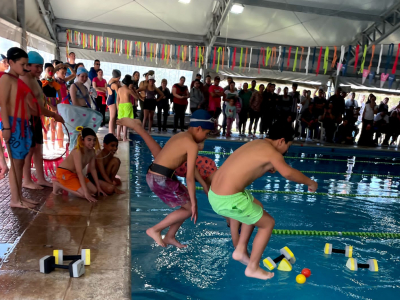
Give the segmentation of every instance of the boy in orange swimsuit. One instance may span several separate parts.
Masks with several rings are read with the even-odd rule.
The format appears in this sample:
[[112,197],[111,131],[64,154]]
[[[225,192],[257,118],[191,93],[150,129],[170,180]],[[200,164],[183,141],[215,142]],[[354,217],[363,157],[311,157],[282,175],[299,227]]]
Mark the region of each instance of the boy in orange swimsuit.
[[10,71],[7,73],[0,73],[0,101],[2,124],[1,130],[3,134],[3,138],[10,152],[8,153],[11,160],[11,168],[9,180],[11,191],[10,207],[29,208],[34,207],[37,203],[32,200],[22,197],[21,193],[22,183],[22,174],[25,158],[28,154],[30,150],[32,142],[32,132],[29,125],[29,120],[31,116],[31,111],[37,113],[38,108],[32,104],[38,101],[32,101],[33,97],[32,91],[29,88],[19,77],[24,75],[29,72],[26,68],[28,63],[28,56],[25,51],[16,47],[8,49],[7,58],[10,65]]

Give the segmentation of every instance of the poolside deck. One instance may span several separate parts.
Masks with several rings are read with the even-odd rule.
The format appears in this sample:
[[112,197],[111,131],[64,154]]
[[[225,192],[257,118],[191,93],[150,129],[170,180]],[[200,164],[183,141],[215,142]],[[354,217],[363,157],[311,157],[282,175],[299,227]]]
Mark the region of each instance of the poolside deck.
[[[101,198],[96,204],[91,204],[87,201],[73,197],[63,196],[54,196],[49,188],[41,192],[28,192],[34,197],[38,196],[42,198],[43,203],[38,214],[21,209],[9,209],[7,195],[7,183],[1,182],[0,187],[0,242],[6,242],[12,245],[11,252],[3,262],[0,261],[0,299],[7,299],[114,299],[131,299],[130,269],[131,261],[130,249],[129,174],[129,143],[120,143],[118,155],[122,163],[118,174],[122,181],[122,187],[126,194]],[[91,265],[86,267],[86,274],[80,278],[70,278],[67,270],[57,270],[49,274],[43,274],[39,272],[39,259],[46,255],[52,255],[53,249],[63,249],[65,254],[79,254],[81,249],[91,248]],[[100,131],[99,137],[104,136],[105,130]]]

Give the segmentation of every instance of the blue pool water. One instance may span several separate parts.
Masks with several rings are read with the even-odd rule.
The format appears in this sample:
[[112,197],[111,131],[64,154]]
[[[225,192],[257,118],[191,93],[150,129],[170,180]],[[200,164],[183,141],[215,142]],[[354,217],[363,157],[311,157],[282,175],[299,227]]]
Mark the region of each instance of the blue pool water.
[[[294,253],[297,260],[291,272],[276,271],[273,280],[265,281],[247,278],[244,274],[245,267],[231,258],[233,250],[229,230],[224,219],[213,212],[203,191],[197,191],[199,216],[197,225],[187,219],[178,233],[177,239],[189,246],[181,251],[171,246],[165,249],[157,246],[146,234],[145,230],[162,220],[172,210],[151,192],[146,183],[145,176],[152,157],[144,142],[134,137],[131,143],[131,172],[130,177],[131,199],[132,296],[135,300],[146,299],[400,299],[400,239],[387,239],[355,237],[293,236],[272,235],[262,258],[269,256],[273,258],[279,255],[279,249],[287,245]],[[358,198],[305,195],[290,195],[254,193],[255,197],[263,203],[264,207],[276,220],[276,229],[330,230],[343,231],[400,232],[400,199],[384,198]],[[354,176],[309,174],[319,183],[319,192],[385,195],[399,196],[399,178],[380,178],[372,176]],[[354,257],[363,262],[370,258],[376,258],[379,264],[379,272],[373,273],[365,269],[354,272],[347,269],[345,255],[335,254],[329,257],[324,255],[323,248],[327,241],[339,249],[349,244],[354,246]],[[278,174],[267,174],[250,185],[250,189],[262,189],[288,191],[306,191],[306,187],[286,180]],[[288,163],[297,169],[344,173],[349,169],[346,162],[288,159]],[[355,173],[400,175],[400,165],[388,165],[360,163],[356,162],[352,170]],[[218,152],[230,152],[240,147],[240,143],[206,141],[204,150]],[[312,274],[304,285],[296,284],[295,277],[304,268],[309,268]],[[227,156],[210,155],[220,167]],[[289,156],[301,156],[300,149],[293,147]],[[163,146],[167,140],[161,137],[158,141]],[[326,158],[336,158],[331,156],[322,156]],[[314,157],[313,153],[305,157]],[[343,160],[347,157],[336,157]]]

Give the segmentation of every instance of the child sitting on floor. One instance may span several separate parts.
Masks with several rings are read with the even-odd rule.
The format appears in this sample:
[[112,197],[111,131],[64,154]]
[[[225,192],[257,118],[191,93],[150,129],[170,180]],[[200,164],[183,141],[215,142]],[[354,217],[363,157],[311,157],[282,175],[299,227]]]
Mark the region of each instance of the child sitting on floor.
[[[118,139],[114,135],[109,133],[104,138],[103,144],[103,148],[100,153],[96,157],[96,172],[99,180],[100,186],[104,192],[110,195],[114,193],[119,194],[124,194],[125,192],[118,189],[117,186],[121,186],[121,181],[116,175],[120,167],[121,162],[119,158],[113,157],[118,149]],[[87,177],[88,177],[91,182],[95,184],[94,178],[90,172]]]
[[[209,133],[214,127],[214,122],[209,113],[204,110],[199,109],[192,114],[190,121],[190,127],[188,131],[177,134],[171,137],[155,158],[153,163],[150,166],[146,176],[146,180],[151,190],[166,204],[172,208],[180,206],[180,208],[172,212],[162,221],[156,225],[146,230],[146,232],[157,244],[163,247],[170,244],[180,248],[187,247],[177,241],[175,235],[185,220],[190,217],[196,224],[197,216],[197,203],[195,185],[195,178],[196,160],[198,152],[198,144],[204,141]],[[187,163],[187,172],[186,176],[187,188],[174,177],[174,171],[186,161]],[[132,128],[134,123],[132,119],[125,118],[118,121],[119,125],[126,126]],[[160,233],[168,227],[170,227],[163,240]]]
[[[97,200],[92,196],[96,194],[106,196],[106,193],[102,189],[99,182],[96,170],[95,161],[96,155],[94,150],[100,150],[99,142],[98,142],[96,134],[91,128],[82,128],[84,129],[76,128],[81,130],[81,134],[78,136],[78,140],[76,148],[72,150],[69,156],[61,163],[56,172],[56,181],[53,182],[53,194],[60,194],[61,190],[64,190],[78,197],[84,198],[91,202],[97,202]],[[87,165],[90,173],[92,174],[94,184],[89,181],[83,174],[82,171]]]

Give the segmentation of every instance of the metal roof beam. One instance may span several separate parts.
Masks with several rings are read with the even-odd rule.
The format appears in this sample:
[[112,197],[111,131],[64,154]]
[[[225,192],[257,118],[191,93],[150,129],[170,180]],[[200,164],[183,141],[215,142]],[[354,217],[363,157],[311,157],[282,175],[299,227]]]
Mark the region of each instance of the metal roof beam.
[[49,0],[36,0],[37,3],[39,7],[40,12],[45,22],[47,28],[51,37],[54,41],[56,45],[56,51],[55,55],[56,59],[59,59],[60,55],[59,47],[58,42],[57,32],[55,28],[54,21],[55,17]]
[[147,29],[114,25],[89,22],[80,22],[75,20],[63,19],[56,19],[54,23],[64,30],[70,29],[102,36],[114,38],[147,41],[152,41],[157,39],[157,43],[161,41],[175,43],[179,44],[180,43],[203,45],[204,43],[204,36],[198,35],[180,33]]
[[332,16],[346,19],[364,21],[379,21],[381,20],[380,16],[376,15],[367,14],[337,10],[316,7],[290,4],[279,2],[268,1],[258,0],[235,0],[235,3],[238,3],[250,6],[261,7],[279,10],[312,14],[320,15],[325,16]]

